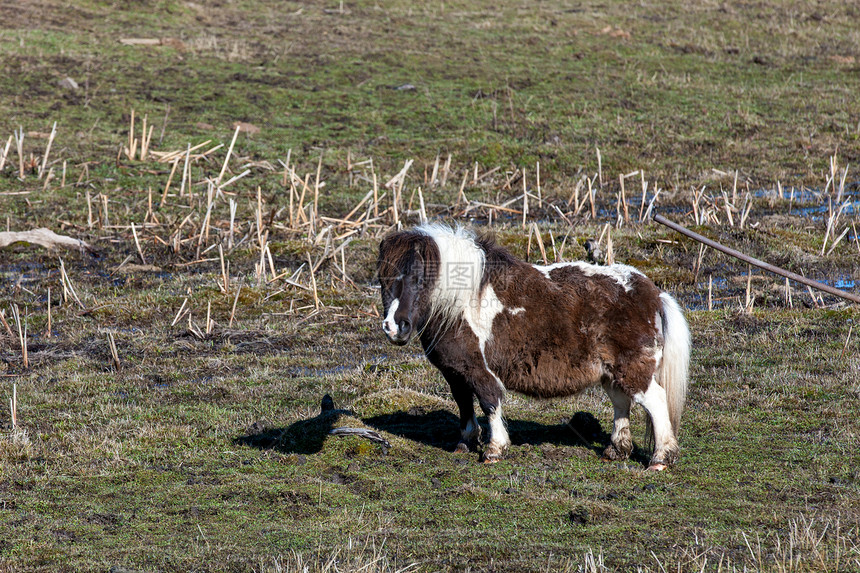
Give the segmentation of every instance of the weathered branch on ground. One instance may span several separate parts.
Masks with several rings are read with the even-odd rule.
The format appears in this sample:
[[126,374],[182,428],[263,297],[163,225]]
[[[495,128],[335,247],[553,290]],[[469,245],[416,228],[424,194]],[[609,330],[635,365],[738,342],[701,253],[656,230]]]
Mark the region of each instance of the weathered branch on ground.
[[41,246],[47,248],[51,248],[62,247],[83,249],[90,253],[95,253],[95,249],[87,243],[85,241],[71,237],[57,234],[51,230],[46,228],[40,228],[32,230],[16,232],[12,231],[0,232],[0,248],[4,248],[19,242],[24,242]]
[[390,448],[391,444],[377,432],[364,428],[342,427],[332,429],[329,433],[332,435],[339,436],[353,435],[361,437],[380,444],[386,448]]

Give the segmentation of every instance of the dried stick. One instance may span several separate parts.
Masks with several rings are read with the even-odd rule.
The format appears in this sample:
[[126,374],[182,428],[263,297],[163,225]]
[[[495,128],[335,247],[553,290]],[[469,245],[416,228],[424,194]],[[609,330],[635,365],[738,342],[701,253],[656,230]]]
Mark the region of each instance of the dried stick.
[[19,161],[19,178],[23,180],[25,175],[24,170],[23,144],[24,136],[23,127],[19,125],[19,130],[15,131],[14,132]]
[[754,302],[754,298],[751,294],[751,280],[752,276],[751,265],[748,265],[748,276],[746,288],[746,297],[745,301],[744,310],[747,314],[751,313]]
[[112,363],[116,371],[119,371],[121,367],[120,359],[119,359],[117,350],[114,338],[113,333],[109,331],[108,334],[108,339],[111,356]]
[[129,140],[127,150],[126,148],[126,153],[129,160],[134,160],[135,153],[136,149],[136,140],[134,136],[135,116],[135,112],[132,108],[131,113],[129,135]]
[[22,323],[19,309],[17,304],[13,303],[11,306],[12,314],[17,326],[20,346],[22,354],[23,365],[24,369],[29,369],[28,352],[26,338],[27,333],[26,328],[26,323],[24,324],[22,330]]
[[208,301],[207,307],[206,324],[205,331],[206,335],[210,335],[213,329],[214,322],[211,319],[211,301]]
[[421,224],[426,224],[428,219],[426,213],[424,200],[422,191],[420,187],[418,187],[419,203],[420,208],[419,211],[419,216]]
[[183,302],[180,308],[171,324],[171,327],[175,326],[181,318],[183,316],[184,312],[183,312],[188,301],[188,300],[187,296],[183,301]]
[[[548,264],[548,261],[544,244],[539,230],[536,223],[534,221],[531,225],[531,231],[534,235],[543,259],[544,265]],[[530,236],[531,238],[531,232]]]
[[65,269],[63,260],[60,257],[61,275],[61,282],[64,288],[64,298],[67,299],[69,294],[83,310],[87,310],[85,306],[80,300],[77,294]]
[[[587,177],[588,185],[588,197],[590,205],[592,219],[596,219],[595,193],[595,191],[593,188],[593,179]],[[601,184],[602,187],[602,181]]]
[[5,328],[8,335],[10,339],[13,339],[14,337],[12,330],[7,321],[5,315],[5,311],[0,309],[0,320]]
[[644,175],[644,170],[640,170],[641,181],[642,191],[642,197],[640,205],[639,216],[639,223],[643,222],[643,215],[647,194],[647,190],[648,184],[645,180]]
[[317,285],[315,277],[314,266],[311,258],[310,251],[307,254],[308,261],[311,277],[312,284],[312,288],[314,299],[315,310],[319,310],[320,306],[320,301],[318,296]]
[[[186,185],[186,182],[189,176],[189,165],[191,148],[189,142],[187,149],[184,162],[180,190],[180,197],[183,197]],[[190,189],[190,181],[189,183],[189,191]]]
[[229,292],[229,278],[226,270],[224,256],[223,247],[219,242],[218,246],[220,262],[222,274],[222,284],[223,292],[225,293]]
[[47,325],[46,338],[51,338],[52,334],[52,308],[51,293],[51,289],[49,286],[47,289]]
[[168,193],[173,177],[178,166],[180,158],[173,161],[173,166],[170,173],[166,184],[161,198],[160,207],[164,207],[166,203]]
[[131,221],[131,227],[137,251],[139,255],[143,265],[146,265],[147,263],[145,258],[140,244],[138,235],[136,229],[135,224]]
[[596,153],[598,164],[598,170],[599,184],[601,188],[603,188],[604,182],[602,168],[602,159],[600,150],[596,146]]
[[13,382],[13,394],[10,400],[10,410],[12,426],[13,430],[17,429],[18,425],[17,408],[17,384]]
[[378,208],[379,201],[380,199],[378,193],[378,185],[377,176],[374,169],[372,172],[373,188],[373,196],[374,202],[373,207],[374,213],[374,217],[379,217]]
[[319,201],[320,179],[321,175],[321,168],[323,156],[322,157],[322,153],[319,158],[316,174],[314,188],[314,198],[313,209],[312,224],[316,226],[316,221],[318,217],[319,211],[318,203]]
[[764,270],[790,279],[805,285],[810,288],[814,288],[856,303],[860,303],[860,296],[850,293],[791,272],[759,260],[722,245],[666,219],[660,215],[655,215],[654,220],[686,236],[731,256]]
[[223,164],[220,172],[216,180],[216,186],[219,184],[227,168],[229,160],[231,156],[238,134],[241,126],[237,125],[235,130],[230,144]]
[[712,295],[713,289],[713,280],[712,275],[709,275],[708,298],[708,309],[709,311],[713,310],[713,299]]
[[50,152],[53,141],[56,135],[57,122],[55,121],[52,128],[46,148],[42,163],[39,169],[38,178],[41,179],[45,173],[45,170]]
[[8,157],[10,147],[13,140],[13,136],[10,136],[7,141],[2,153],[0,156],[0,171],[2,171],[4,167]]
[[849,328],[849,332],[846,338],[846,340],[842,350],[840,354],[840,358],[841,360],[844,356],[849,345],[850,340],[853,329],[853,323]]
[[526,172],[523,168],[523,175],[522,179],[523,183],[523,195],[522,218],[522,229],[526,229],[526,222],[528,214],[528,198],[526,178]]
[[228,238],[228,249],[233,249],[233,244],[234,230],[235,216],[237,211],[238,203],[231,198],[229,200],[230,220]]
[[236,309],[240,293],[241,293],[242,285],[240,284],[236,294],[234,300],[232,307],[231,314],[229,319],[228,328],[232,328],[232,326],[234,319]]

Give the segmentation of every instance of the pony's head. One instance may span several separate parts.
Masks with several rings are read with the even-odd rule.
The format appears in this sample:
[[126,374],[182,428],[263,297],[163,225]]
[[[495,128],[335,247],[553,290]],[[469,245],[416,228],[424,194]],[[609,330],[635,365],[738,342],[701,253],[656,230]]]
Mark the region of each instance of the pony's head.
[[426,235],[418,232],[404,231],[386,237],[380,245],[379,257],[377,263],[377,272],[380,283],[384,317],[382,329],[392,343],[403,346],[424,328],[430,312],[430,293],[434,284],[435,269],[438,265],[438,253],[434,253],[434,242]]

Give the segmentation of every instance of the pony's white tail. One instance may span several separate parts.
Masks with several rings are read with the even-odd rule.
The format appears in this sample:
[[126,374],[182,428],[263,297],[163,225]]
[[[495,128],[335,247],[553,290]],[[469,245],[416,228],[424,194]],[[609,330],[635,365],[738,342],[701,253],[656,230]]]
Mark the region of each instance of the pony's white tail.
[[684,408],[689,382],[688,378],[691,341],[689,329],[680,306],[670,295],[664,292],[660,294],[663,305],[662,314],[662,322],[664,341],[662,360],[657,373],[657,380],[666,393],[668,409],[673,431],[677,437],[680,427],[680,419]]

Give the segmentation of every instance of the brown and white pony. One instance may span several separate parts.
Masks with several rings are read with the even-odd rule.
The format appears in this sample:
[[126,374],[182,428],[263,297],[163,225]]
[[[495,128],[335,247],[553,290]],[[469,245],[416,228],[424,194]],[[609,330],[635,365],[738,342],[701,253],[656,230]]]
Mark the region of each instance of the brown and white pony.
[[661,470],[679,459],[677,435],[687,392],[690,334],[679,304],[636,269],[626,265],[597,266],[581,262],[534,265],[518,259],[486,237],[478,237],[465,229],[433,224],[391,234],[380,243],[378,270],[385,317],[381,327],[392,343],[403,345],[417,335],[430,362],[442,372],[460,409],[461,440],[456,450],[467,452],[481,432],[475,417],[473,396],[489,419],[490,436],[482,460],[496,462],[510,442],[502,415],[502,401],[507,389],[542,398],[572,395],[600,382],[614,405],[614,428],[603,457],[615,460],[626,459],[634,449],[628,423],[631,404],[638,403],[647,411],[655,449],[648,469]]

